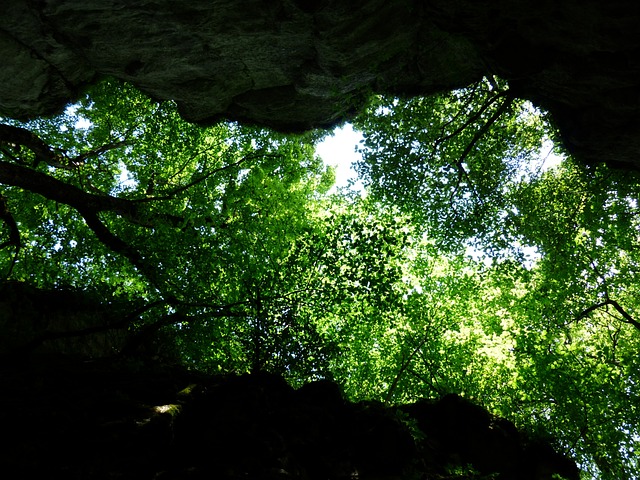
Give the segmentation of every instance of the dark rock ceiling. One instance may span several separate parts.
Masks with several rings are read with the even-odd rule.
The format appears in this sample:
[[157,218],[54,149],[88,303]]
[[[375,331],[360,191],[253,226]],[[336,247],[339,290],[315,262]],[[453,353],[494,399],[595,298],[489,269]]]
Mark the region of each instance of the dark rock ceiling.
[[105,75],[127,80],[155,98],[176,100],[185,119],[204,123],[227,117],[267,125],[284,130],[299,130],[332,125],[350,117],[371,92],[419,95],[465,86],[490,73],[508,79],[514,92],[549,110],[561,131],[565,145],[581,160],[591,163],[604,161],[627,168],[640,168],[640,90],[640,3],[628,0],[356,0],[348,2],[337,0],[33,0],[25,2],[4,2],[0,46],[4,63],[0,73],[0,114],[21,119],[54,113],[76,98],[85,86]]

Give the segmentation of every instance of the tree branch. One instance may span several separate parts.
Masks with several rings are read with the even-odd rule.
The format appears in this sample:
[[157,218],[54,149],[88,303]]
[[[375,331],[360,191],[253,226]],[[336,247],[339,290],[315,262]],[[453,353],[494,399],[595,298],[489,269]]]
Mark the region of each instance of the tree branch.
[[0,245],[0,249],[3,249],[8,246],[14,246],[16,249],[16,253],[21,249],[21,239],[19,229],[16,221],[11,213],[8,209],[6,196],[0,195],[0,220],[2,220],[9,229],[9,239],[1,244]]
[[35,163],[44,162],[49,164],[58,163],[62,157],[58,154],[46,143],[36,135],[27,129],[4,124],[0,124],[0,142],[23,146],[32,151],[35,156]]
[[140,253],[124,241],[111,232],[102,222],[99,218],[96,212],[81,209],[77,210],[84,219],[86,224],[94,233],[100,242],[109,248],[109,249],[126,257],[133,265],[144,273],[150,273],[149,269],[145,263]]
[[447,140],[452,138],[458,135],[467,128],[475,122],[491,105],[501,98],[505,97],[509,93],[506,91],[502,91],[504,92],[500,92],[486,100],[484,104],[459,127],[454,131],[446,135],[441,137],[436,140],[436,146]]
[[19,165],[0,161],[0,183],[21,188],[41,195],[48,199],[71,206],[76,209],[82,209],[96,211],[113,211],[120,215],[131,219],[139,216],[136,204],[129,200],[106,195],[90,194],[79,188],[54,178],[41,172]]
[[0,194],[0,218],[9,229],[9,236],[8,240],[0,244],[0,250],[12,245],[15,249],[15,253],[12,261],[7,273],[6,278],[10,276],[17,261],[21,246],[21,238],[19,229],[17,223],[8,208],[7,203],[7,198]]
[[480,139],[482,138],[491,127],[510,106],[514,100],[514,96],[508,95],[505,100],[484,125],[478,130],[457,161],[457,165],[461,166],[464,162],[466,158]]
[[[139,208],[139,201],[121,198],[108,195],[89,193],[77,187],[30,168],[6,162],[0,161],[0,183],[21,188],[43,196],[50,200],[70,206],[75,209],[87,213],[91,212],[96,213],[107,211],[111,211],[135,224],[146,227],[154,226]],[[158,214],[154,217],[175,226],[184,225],[184,218],[169,214]]]
[[[99,218],[99,213],[103,211],[111,211],[135,223],[144,225],[144,218],[140,213],[136,204],[132,201],[111,196],[106,196],[87,193],[81,189],[29,168],[0,161],[0,183],[18,187],[41,195],[50,200],[71,206],[82,216],[86,224],[94,233],[100,242],[113,251],[124,256],[153,282],[154,274],[154,269],[146,263],[139,252],[110,231]],[[178,221],[168,216],[169,221]]]
[[[455,189],[451,192],[450,201],[457,190],[463,177],[465,178],[471,191],[482,206],[485,203],[478,193],[467,171],[464,167],[464,163],[466,159],[480,139],[484,136],[491,127],[510,106],[515,98],[511,95],[506,95],[507,91],[492,98],[492,100],[506,96],[505,100],[487,121],[475,134],[460,156],[454,164],[458,172],[458,182]],[[479,112],[474,118],[479,116],[481,112]],[[467,125],[471,122],[468,122],[464,125]],[[488,103],[487,107],[492,103]]]
[[428,332],[403,362],[398,371],[392,383],[389,388],[387,393],[385,397],[385,403],[390,403],[390,402],[401,379],[411,364],[415,356],[419,351],[427,342],[427,341],[432,339]]
[[[74,157],[69,159],[70,165],[77,165],[84,162],[89,158],[93,157],[114,149],[129,145],[129,143],[126,139],[112,143],[106,144],[94,149],[80,154]],[[69,168],[69,166],[64,166],[61,168]]]
[[576,321],[580,320],[587,317],[593,312],[601,308],[611,306],[624,318],[620,320],[631,325],[635,328],[640,331],[640,322],[634,319],[616,300],[606,299],[605,301],[591,306],[583,311],[576,317]]
[[261,156],[266,156],[270,155],[274,157],[281,157],[277,154],[259,154],[255,154],[247,155],[235,162],[213,170],[204,174],[203,175],[188,183],[175,188],[164,195],[157,197],[149,197],[133,200],[135,202],[146,202],[158,200],[171,200],[178,194],[183,192],[204,181],[214,175],[221,172],[238,166],[248,160]]
[[[0,143],[26,147],[29,150],[34,154],[35,160],[32,166],[36,166],[41,162],[59,168],[69,170],[84,162],[88,158],[96,156],[113,149],[128,145],[128,140],[123,140],[110,143],[70,158],[63,154],[57,152],[38,136],[32,132],[24,128],[4,124],[0,124]],[[10,154],[5,151],[4,153],[12,159],[26,165],[26,162],[22,161],[14,154]]]

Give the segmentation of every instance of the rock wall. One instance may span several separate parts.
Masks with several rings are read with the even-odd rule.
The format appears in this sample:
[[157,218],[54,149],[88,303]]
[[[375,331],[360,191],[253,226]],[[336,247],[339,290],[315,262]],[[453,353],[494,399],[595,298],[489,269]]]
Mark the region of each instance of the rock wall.
[[[208,377],[169,367],[141,369],[134,364],[111,362],[74,362],[60,358],[31,364],[24,362],[15,368],[0,365],[0,382],[11,387],[0,398],[0,417],[6,442],[0,453],[0,472],[7,478],[149,479],[176,480],[214,479],[385,480],[426,478],[456,480],[491,478],[502,480],[551,480],[556,473],[568,480],[579,480],[575,463],[557,454],[547,444],[542,448],[526,440],[509,422],[493,418],[483,409],[453,395],[434,402],[423,401],[400,410],[372,402],[351,403],[344,400],[337,385],[323,380],[294,390],[282,378],[266,374],[220,377]],[[475,456],[466,452],[472,442],[487,443]],[[470,473],[469,464],[489,477]]]
[[332,125],[352,116],[371,92],[418,95],[464,86],[491,73],[507,78],[516,93],[551,111],[569,149],[586,162],[606,161],[627,168],[640,168],[637,152],[640,148],[640,97],[637,93],[640,80],[640,4],[624,0],[565,0],[560,2],[516,0],[309,0],[135,0],[34,0],[27,2],[4,2],[0,46],[4,62],[0,74],[0,114],[21,119],[55,113],[98,77],[107,75],[127,80],[155,98],[176,100],[185,118],[202,123],[222,118],[243,120],[285,130],[301,130]]
[[0,361],[15,362],[33,354],[61,354],[86,358],[98,358],[111,357],[127,346],[132,336],[128,331],[127,310],[116,303],[108,304],[99,302],[96,297],[89,292],[67,289],[56,289],[46,290],[37,288],[25,282],[13,281],[1,281],[0,286]]

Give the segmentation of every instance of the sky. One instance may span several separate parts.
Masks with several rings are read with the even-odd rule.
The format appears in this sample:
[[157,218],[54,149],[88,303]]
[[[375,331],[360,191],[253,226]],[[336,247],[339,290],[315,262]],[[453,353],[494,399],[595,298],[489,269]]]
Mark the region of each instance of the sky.
[[[356,172],[351,168],[351,164],[360,158],[360,155],[356,153],[355,149],[358,144],[363,138],[359,132],[355,132],[350,124],[346,124],[336,129],[332,135],[325,138],[317,147],[317,152],[326,164],[336,167],[336,184],[333,189],[347,186],[348,180],[352,178],[356,178]],[[355,188],[363,188],[356,186]]]

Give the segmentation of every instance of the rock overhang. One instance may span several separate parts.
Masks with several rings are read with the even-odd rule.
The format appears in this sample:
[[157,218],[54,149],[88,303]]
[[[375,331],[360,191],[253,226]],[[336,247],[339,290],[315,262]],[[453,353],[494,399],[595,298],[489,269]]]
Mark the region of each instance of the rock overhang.
[[21,119],[57,113],[100,77],[110,76],[129,82],[154,98],[174,100],[186,120],[207,123],[221,119],[239,120],[291,131],[328,127],[352,117],[373,93],[421,95],[463,87],[490,74],[507,79],[516,94],[551,112],[567,149],[585,163],[606,162],[629,170],[640,168],[640,96],[637,92],[640,81],[640,7],[629,1],[569,1],[557,2],[442,0],[359,0],[347,3],[336,0],[299,1],[289,0],[211,0],[173,1],[166,0],[112,1],[47,0],[12,4],[5,8],[0,45],[6,63],[0,73],[0,114]]

